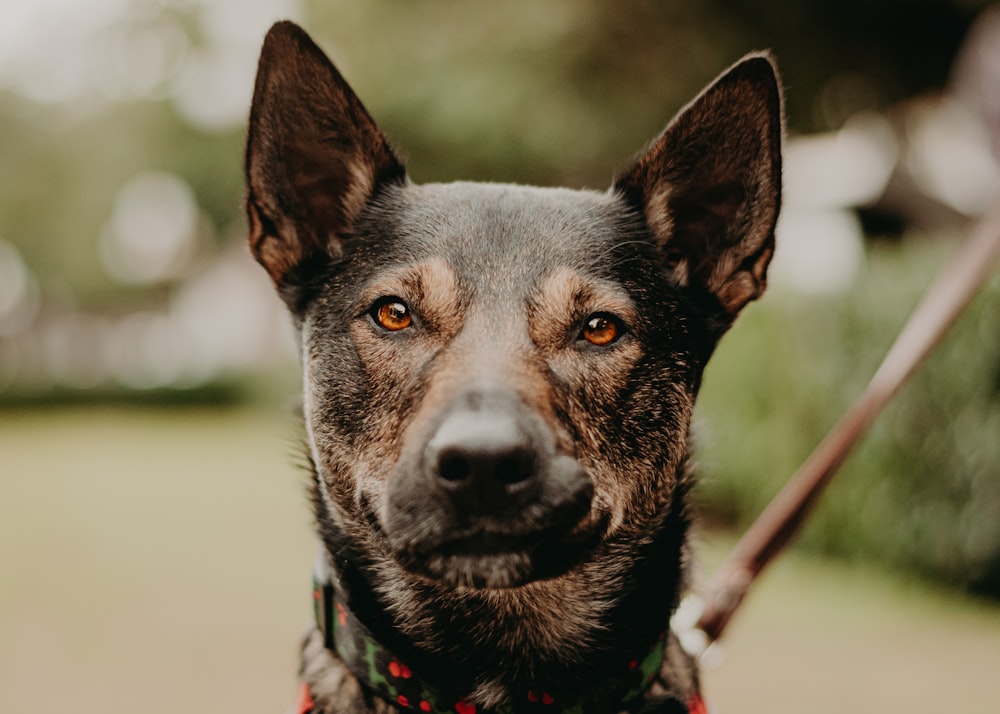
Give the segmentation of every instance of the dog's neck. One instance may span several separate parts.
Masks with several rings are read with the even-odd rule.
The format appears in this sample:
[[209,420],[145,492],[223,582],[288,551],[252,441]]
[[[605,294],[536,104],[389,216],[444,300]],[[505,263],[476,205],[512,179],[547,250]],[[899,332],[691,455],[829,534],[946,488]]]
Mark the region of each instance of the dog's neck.
[[[326,621],[335,615],[334,592],[340,600],[346,622],[358,623],[351,640],[363,643],[365,655],[378,650],[386,668],[392,660],[419,675],[422,686],[436,698],[458,701],[465,697],[480,703],[480,710],[500,711],[511,702],[547,696],[555,701],[593,701],[595,697],[612,697],[619,705],[663,658],[663,637],[683,586],[687,531],[686,496],[681,486],[659,530],[640,539],[633,534],[605,542],[592,561],[563,576],[511,590],[493,591],[468,590],[445,597],[432,585],[413,580],[400,587],[401,576],[374,575],[373,566],[357,566],[366,559],[345,555],[345,544],[326,541],[330,572],[321,579],[330,583],[329,598],[320,590]],[[352,661],[337,638],[329,636],[325,643],[367,687],[389,701],[403,690],[378,690],[377,680],[387,678],[372,668],[370,659]],[[655,678],[662,690],[674,689],[674,678],[690,679],[685,662],[661,666]],[[595,711],[619,711],[613,703]],[[630,563],[629,570],[618,569],[615,563]],[[334,634],[332,622],[326,629]]]
[[[345,666],[370,690],[400,708],[424,712],[476,712],[460,682],[444,689],[427,680],[401,657],[380,642],[347,606],[332,580],[322,558],[317,564],[313,593],[317,628],[322,634],[324,646],[337,654]],[[574,699],[564,693],[559,701],[544,684],[537,684],[511,696],[502,704],[490,710],[499,714],[512,713],[541,704],[549,712],[620,711],[642,698],[663,666],[666,655],[668,632],[665,622],[664,628],[648,650],[622,661],[618,667],[605,672],[601,688],[580,692]]]

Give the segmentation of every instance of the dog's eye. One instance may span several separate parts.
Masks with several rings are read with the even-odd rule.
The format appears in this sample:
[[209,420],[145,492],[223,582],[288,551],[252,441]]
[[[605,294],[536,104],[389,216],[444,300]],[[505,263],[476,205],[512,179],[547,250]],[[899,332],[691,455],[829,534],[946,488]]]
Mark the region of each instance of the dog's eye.
[[386,330],[396,332],[412,326],[413,319],[409,308],[404,301],[396,297],[385,297],[377,301],[369,311],[372,318],[379,326]]
[[613,343],[618,340],[625,331],[623,323],[615,316],[605,313],[594,313],[586,319],[580,334],[580,338],[596,346],[605,346]]

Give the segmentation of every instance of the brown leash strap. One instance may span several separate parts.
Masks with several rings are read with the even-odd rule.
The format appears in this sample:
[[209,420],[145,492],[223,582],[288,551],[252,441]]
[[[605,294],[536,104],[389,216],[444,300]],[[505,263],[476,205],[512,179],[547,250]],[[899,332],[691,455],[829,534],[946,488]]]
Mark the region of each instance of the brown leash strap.
[[880,412],[932,351],[990,275],[1000,256],[1000,204],[998,200],[972,227],[969,236],[937,278],[912,314],[863,393],[811,454],[740,540],[714,577],[697,625],[710,642],[717,640],[758,574],[796,534],[824,488],[857,442]]

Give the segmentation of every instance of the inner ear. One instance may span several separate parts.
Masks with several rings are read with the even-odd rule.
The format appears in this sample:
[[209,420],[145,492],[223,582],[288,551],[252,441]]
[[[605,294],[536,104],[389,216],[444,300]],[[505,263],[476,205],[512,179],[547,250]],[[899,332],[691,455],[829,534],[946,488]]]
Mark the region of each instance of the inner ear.
[[780,208],[781,182],[782,99],[776,70],[768,54],[750,55],[724,73],[674,118],[664,131],[613,186],[642,212],[653,239],[660,249],[663,263],[676,282],[712,295],[727,316],[734,317],[746,303],[760,295],[766,286],[766,271],[774,245],[774,229]]

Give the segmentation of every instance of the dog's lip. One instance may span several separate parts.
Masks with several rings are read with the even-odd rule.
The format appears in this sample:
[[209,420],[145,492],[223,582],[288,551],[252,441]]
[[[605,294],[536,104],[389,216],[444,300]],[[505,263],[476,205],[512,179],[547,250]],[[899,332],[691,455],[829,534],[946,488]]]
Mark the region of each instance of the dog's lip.
[[429,549],[421,549],[422,552],[432,552],[437,555],[445,556],[454,555],[471,555],[484,557],[533,550],[544,537],[543,531],[530,534],[520,534],[485,531],[449,539]]
[[431,552],[442,555],[490,555],[533,550],[537,546],[550,538],[560,538],[559,529],[543,529],[527,532],[495,530],[485,528],[452,536],[431,545],[419,548],[416,552]]
[[417,557],[430,555],[449,556],[487,556],[520,553],[530,553],[549,544],[557,544],[564,547],[578,545],[583,546],[596,540],[606,529],[610,519],[606,516],[587,513],[576,522],[568,525],[550,526],[527,530],[512,529],[490,524],[455,533],[436,539],[429,539],[416,543],[410,542],[400,550]]
[[589,514],[570,526],[542,528],[527,533],[484,529],[450,536],[447,540],[404,547],[395,551],[396,560],[406,570],[429,581],[452,587],[503,589],[524,585],[529,582],[557,577],[575,568],[597,549],[610,519]]

